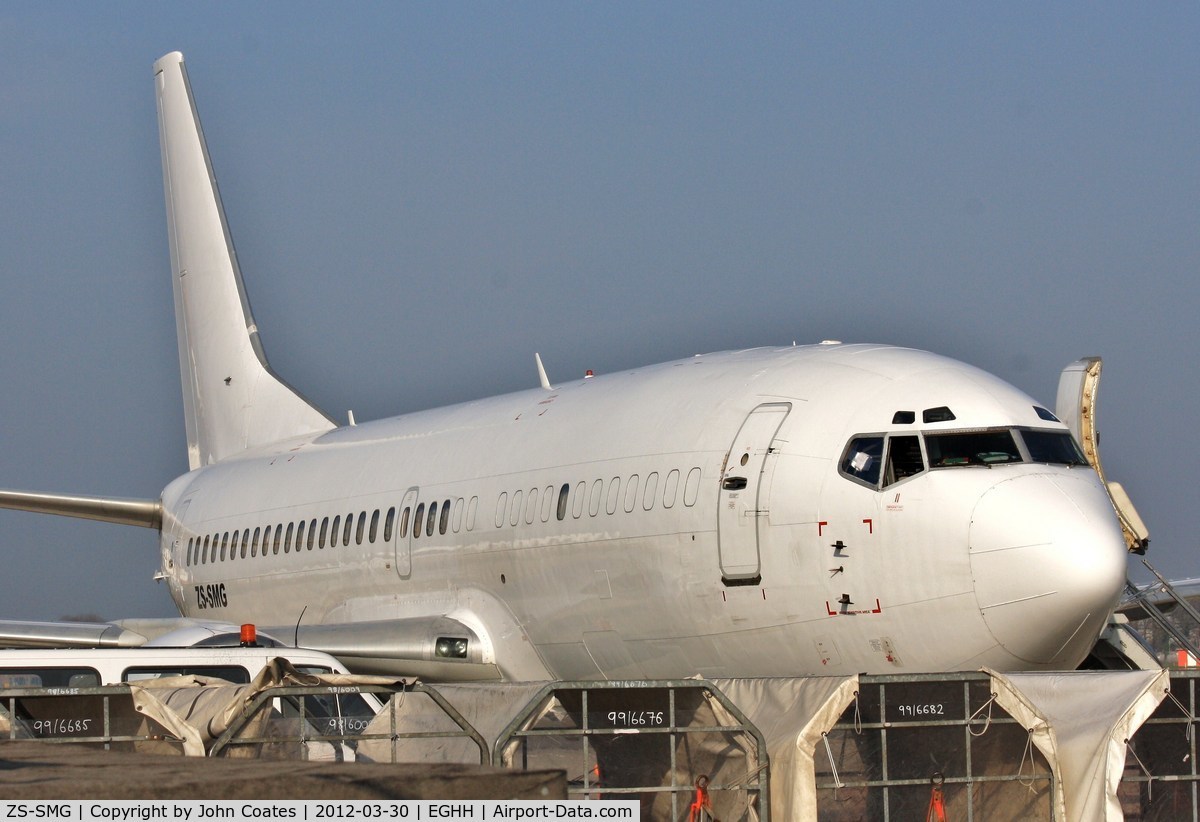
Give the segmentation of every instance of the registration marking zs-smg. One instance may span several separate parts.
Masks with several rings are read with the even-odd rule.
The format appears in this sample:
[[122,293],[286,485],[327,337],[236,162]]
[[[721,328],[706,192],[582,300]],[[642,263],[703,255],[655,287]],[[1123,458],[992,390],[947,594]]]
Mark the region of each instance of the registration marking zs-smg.
[[194,586],[197,607],[201,609],[222,608],[228,606],[228,597],[226,591],[226,587],[224,583],[200,585]]

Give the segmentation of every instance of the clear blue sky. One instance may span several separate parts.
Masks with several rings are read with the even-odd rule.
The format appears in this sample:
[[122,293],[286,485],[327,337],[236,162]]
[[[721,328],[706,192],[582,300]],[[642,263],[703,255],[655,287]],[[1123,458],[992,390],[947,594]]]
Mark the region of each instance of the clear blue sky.
[[[986,368],[1051,405],[1060,368],[1083,354],[1106,358],[1099,417],[1107,473],[1125,483],[1152,529],[1151,559],[1173,576],[1200,575],[1197,533],[1197,319],[1200,297],[1200,8],[1195,3],[817,4],[784,3],[244,4],[4,2],[0,15],[0,487],[152,498],[186,466],[151,63],[169,50],[184,51],[251,299],[272,366],[331,414],[363,420],[536,385],[535,349],[554,378],[614,370],[714,350],[835,338],[928,348]],[[47,619],[90,612],[106,617],[171,615],[151,531],[0,511],[0,618]]]

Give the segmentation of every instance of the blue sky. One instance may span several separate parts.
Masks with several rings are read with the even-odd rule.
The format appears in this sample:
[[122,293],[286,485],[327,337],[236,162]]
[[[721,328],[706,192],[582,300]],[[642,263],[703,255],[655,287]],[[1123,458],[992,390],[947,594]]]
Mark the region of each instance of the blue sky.
[[[923,347],[982,366],[1051,405],[1060,368],[1083,354],[1106,358],[1099,413],[1105,468],[1128,488],[1152,530],[1151,560],[1173,576],[1200,575],[1196,534],[1197,319],[1200,293],[1200,8],[1193,4],[756,4],[741,8],[705,3],[324,4],[7,3],[0,11],[0,487],[152,498],[186,467],[151,63],[171,49],[184,52],[252,303],[273,367],[331,414],[364,420],[536,385],[532,353],[540,351],[552,378],[613,370],[721,349],[837,338]],[[171,615],[151,531],[0,511],[0,618]]]

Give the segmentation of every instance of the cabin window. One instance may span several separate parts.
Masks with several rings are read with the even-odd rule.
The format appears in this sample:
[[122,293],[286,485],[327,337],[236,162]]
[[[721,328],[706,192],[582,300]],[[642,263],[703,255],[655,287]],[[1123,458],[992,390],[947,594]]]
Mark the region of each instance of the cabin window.
[[294,523],[288,523],[287,526],[285,536],[283,542],[283,549],[284,553],[289,553],[291,548],[295,525]]
[[440,535],[445,535],[447,532],[449,524],[449,519],[451,510],[450,505],[450,501],[447,500],[442,503],[441,512],[438,524],[438,530]]
[[680,475],[679,469],[672,469],[669,473],[664,483],[663,504],[664,508],[669,509],[675,504]]
[[417,507],[414,516],[412,534],[414,539],[420,538],[424,519],[425,503],[420,503]]
[[510,526],[515,526],[519,523],[522,511],[523,491],[519,490],[513,493],[513,499],[511,513],[509,520]]
[[695,467],[690,470],[685,482],[684,489],[683,502],[686,507],[693,507],[697,501],[701,477],[701,468]]
[[586,482],[581,481],[576,484],[574,498],[571,509],[573,518],[578,519],[582,516],[587,497],[587,486]]
[[610,482],[606,506],[606,510],[609,515],[614,515],[618,507],[618,502],[620,494],[621,481],[620,477],[613,477]]
[[533,488],[529,490],[525,510],[525,521],[527,525],[531,525],[534,521],[537,515],[539,488]]
[[658,472],[651,472],[646,479],[642,502],[643,510],[648,511],[652,510],[655,502],[657,492],[658,476]]
[[304,521],[300,521],[297,525],[295,548],[296,552],[299,552],[304,544],[304,540],[306,528],[306,524]]
[[355,541],[356,545],[362,545],[366,523],[366,513],[365,511],[358,514],[357,526],[355,530]]
[[408,527],[411,514],[411,510],[409,506],[407,506],[402,510],[400,525],[400,538],[407,538],[408,532]]
[[626,513],[632,513],[638,505],[638,498],[639,474],[632,474],[629,479],[626,488],[624,504],[624,509]]
[[220,551],[220,560],[224,561],[227,555],[226,552],[228,547],[230,535],[229,532],[225,532],[222,536]]
[[372,514],[370,522],[368,541],[373,544],[377,539],[380,514],[380,509],[375,509]]
[[193,548],[193,539],[189,538],[186,549],[185,558],[185,565],[189,566],[192,564]]
[[327,535],[329,523],[329,518],[325,517],[322,521],[320,531],[318,543],[319,549],[323,549],[326,545]]
[[478,497],[473,496],[470,500],[467,506],[466,525],[467,531],[473,531],[474,527],[478,504]]
[[308,530],[307,549],[311,551],[314,547],[317,525],[317,521],[314,517],[310,522]]
[[454,504],[453,513],[452,528],[454,533],[459,533],[462,525],[463,512],[464,508],[464,498],[457,498]]
[[251,680],[250,673],[245,667],[232,665],[228,666],[214,665],[193,665],[182,664],[178,665],[140,666],[126,668],[121,675],[121,682],[135,682],[174,676],[187,675],[217,678],[236,684],[248,684]]
[[282,524],[277,524],[274,528],[274,532],[272,544],[272,553],[278,556],[283,538],[284,529]]
[[562,522],[565,518],[568,510],[569,492],[570,487],[568,483],[564,483],[559,490],[556,513],[556,519]]
[[258,553],[258,549],[261,533],[261,527],[256,527],[253,534],[251,549],[250,553],[251,557],[256,557]]
[[599,512],[603,495],[603,481],[597,478],[592,485],[589,500],[589,515],[593,517],[597,516]]
[[426,536],[432,536],[434,531],[438,505],[437,501],[430,503],[428,514],[428,517],[426,525]]
[[247,557],[247,553],[250,541],[250,530],[248,528],[243,531],[241,549],[241,558],[244,559]]
[[339,539],[340,526],[341,522],[341,515],[334,516],[330,534],[330,547],[337,547]]
[[541,518],[542,522],[548,522],[550,517],[552,505],[554,504],[554,492],[555,490],[553,486],[547,486],[542,493],[542,503]]
[[350,546],[351,533],[353,526],[353,513],[348,513],[345,518],[342,535],[342,546]]
[[395,518],[396,511],[396,507],[390,507],[387,512],[385,519],[383,538],[384,542],[387,543],[391,541]]
[[239,545],[240,537],[239,532],[235,531],[232,534],[232,540],[229,555],[230,560],[234,559]]
[[498,498],[495,515],[495,525],[498,529],[503,526],[507,517],[507,510],[508,492],[502,491]]

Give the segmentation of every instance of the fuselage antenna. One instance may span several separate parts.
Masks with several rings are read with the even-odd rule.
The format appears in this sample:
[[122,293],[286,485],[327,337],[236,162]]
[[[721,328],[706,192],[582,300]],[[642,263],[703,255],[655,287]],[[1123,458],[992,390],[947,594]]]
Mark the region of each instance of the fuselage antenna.
[[546,390],[553,390],[551,383],[550,383],[539,353],[535,352],[535,360],[538,372],[541,387]]
[[298,638],[298,631],[304,615],[307,609],[307,604],[302,609],[294,629],[294,638],[293,647],[299,647]]

